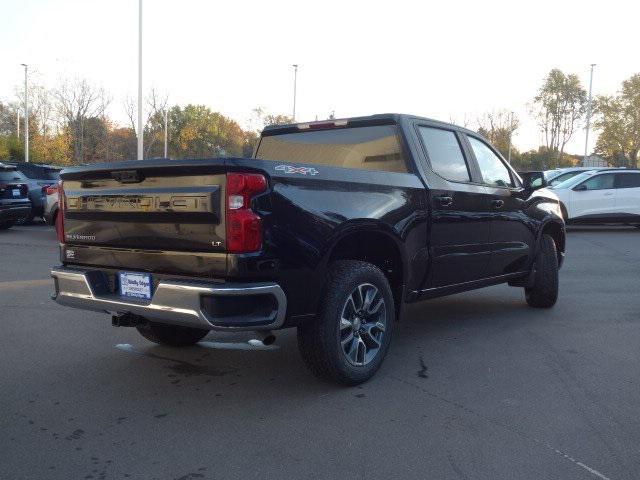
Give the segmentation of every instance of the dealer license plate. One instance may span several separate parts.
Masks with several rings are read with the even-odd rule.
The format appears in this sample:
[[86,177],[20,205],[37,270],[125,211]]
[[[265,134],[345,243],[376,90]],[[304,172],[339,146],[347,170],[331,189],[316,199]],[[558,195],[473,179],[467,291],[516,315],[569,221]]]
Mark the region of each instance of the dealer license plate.
[[124,297],[129,297],[141,299],[151,299],[152,288],[151,275],[146,273],[124,272],[119,272],[119,277],[120,295]]

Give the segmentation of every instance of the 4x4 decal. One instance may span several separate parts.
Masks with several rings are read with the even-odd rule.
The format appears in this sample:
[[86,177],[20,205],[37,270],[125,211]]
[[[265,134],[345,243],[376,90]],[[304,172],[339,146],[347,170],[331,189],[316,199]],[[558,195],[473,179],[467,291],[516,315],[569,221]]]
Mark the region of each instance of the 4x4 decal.
[[299,174],[306,175],[308,174],[312,176],[319,174],[320,172],[316,169],[312,167],[297,167],[290,165],[279,165],[275,167],[275,171],[281,171],[288,174]]

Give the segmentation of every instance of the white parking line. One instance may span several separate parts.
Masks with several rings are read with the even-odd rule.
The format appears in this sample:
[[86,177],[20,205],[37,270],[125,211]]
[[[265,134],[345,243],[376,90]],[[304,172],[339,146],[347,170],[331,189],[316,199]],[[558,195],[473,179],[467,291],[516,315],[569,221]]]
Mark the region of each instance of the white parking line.
[[530,435],[516,427],[512,426],[491,418],[474,410],[456,402],[438,394],[432,392],[407,380],[391,375],[388,378],[413,387],[434,398],[490,423],[494,425],[508,430],[518,435],[550,450],[579,467],[598,477],[602,480],[611,480],[609,477],[579,461],[545,441],[539,439]]

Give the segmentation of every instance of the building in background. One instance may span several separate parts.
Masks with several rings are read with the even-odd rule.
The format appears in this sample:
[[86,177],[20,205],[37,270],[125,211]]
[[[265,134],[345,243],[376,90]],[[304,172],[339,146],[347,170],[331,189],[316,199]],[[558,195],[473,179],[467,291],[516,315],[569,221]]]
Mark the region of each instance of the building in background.
[[608,167],[609,165],[605,159],[599,155],[595,154],[590,155],[585,157],[582,161],[582,167]]

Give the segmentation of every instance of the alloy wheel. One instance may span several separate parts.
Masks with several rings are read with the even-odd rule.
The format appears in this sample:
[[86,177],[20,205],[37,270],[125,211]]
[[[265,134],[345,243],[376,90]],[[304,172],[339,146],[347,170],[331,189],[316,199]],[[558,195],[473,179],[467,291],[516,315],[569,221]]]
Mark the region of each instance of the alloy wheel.
[[377,287],[368,283],[364,283],[357,286],[346,299],[341,316],[339,328],[339,335],[340,349],[349,363],[356,366],[363,366],[369,364],[377,355],[381,348],[386,329],[386,306],[383,294]]

